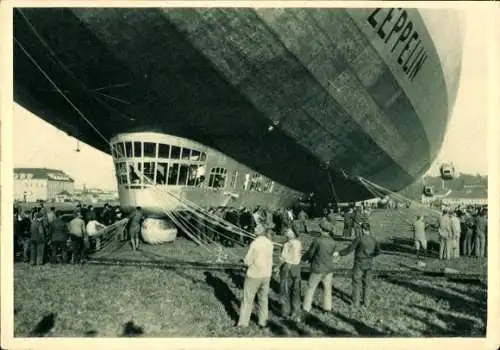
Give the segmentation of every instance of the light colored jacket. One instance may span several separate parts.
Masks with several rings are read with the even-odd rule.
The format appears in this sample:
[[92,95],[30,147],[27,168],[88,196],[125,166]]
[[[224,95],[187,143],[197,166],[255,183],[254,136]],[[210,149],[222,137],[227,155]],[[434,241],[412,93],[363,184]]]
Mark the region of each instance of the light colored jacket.
[[273,244],[271,240],[265,236],[261,235],[254,239],[250,245],[247,253],[244,259],[244,263],[248,266],[247,276],[251,278],[270,278],[272,274],[273,254]]

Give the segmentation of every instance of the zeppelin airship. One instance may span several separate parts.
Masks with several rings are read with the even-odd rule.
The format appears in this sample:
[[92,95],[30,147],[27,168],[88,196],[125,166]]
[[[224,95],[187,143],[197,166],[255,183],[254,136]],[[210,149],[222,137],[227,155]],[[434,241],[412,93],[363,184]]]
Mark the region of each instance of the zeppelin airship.
[[461,69],[463,21],[457,12],[445,9],[362,8],[22,8],[14,9],[14,101],[73,137],[113,156],[121,205],[126,211],[140,205],[153,217],[161,217],[163,210],[176,210],[175,201],[163,200],[159,189],[207,207],[224,205],[243,206],[287,207],[306,193],[338,202],[363,200],[375,196],[358,179],[366,179],[392,191],[398,191],[411,184],[428,170],[440,149],[456,97]]

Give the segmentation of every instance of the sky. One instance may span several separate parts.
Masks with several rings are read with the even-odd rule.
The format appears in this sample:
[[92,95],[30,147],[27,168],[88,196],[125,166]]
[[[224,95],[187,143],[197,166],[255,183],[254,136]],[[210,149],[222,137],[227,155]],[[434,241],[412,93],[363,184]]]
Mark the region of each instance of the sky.
[[[456,102],[441,150],[429,173],[435,175],[443,162],[453,162],[459,172],[487,174],[488,168],[488,93],[488,82],[487,45],[481,13],[469,8],[466,15],[466,26],[461,80]],[[15,103],[13,126],[13,159],[15,167],[43,167],[61,169],[75,179],[75,187],[82,188],[84,184],[88,187],[97,187],[103,189],[117,189],[112,157],[80,142],[80,152],[74,152],[78,142]]]

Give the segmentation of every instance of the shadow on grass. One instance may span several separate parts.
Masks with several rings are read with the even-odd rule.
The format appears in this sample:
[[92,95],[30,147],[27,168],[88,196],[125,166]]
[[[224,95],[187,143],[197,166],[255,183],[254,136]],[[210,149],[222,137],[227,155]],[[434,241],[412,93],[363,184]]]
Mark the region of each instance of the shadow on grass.
[[133,322],[135,321],[130,321],[126,323],[125,323],[123,327],[123,330],[122,337],[137,337],[145,333],[142,327],[138,326]]
[[43,337],[49,333],[51,331],[55,324],[56,314],[54,313],[50,313],[42,318],[37,324],[35,327],[29,334],[30,337]]
[[477,300],[472,301],[464,295],[452,293],[448,291],[429,285],[422,285],[409,280],[404,280],[392,277],[385,277],[384,280],[389,283],[406,288],[410,291],[416,292],[429,297],[433,298],[437,301],[446,300],[449,304],[450,310],[454,312],[465,313],[480,319],[486,319],[486,299],[477,301]]
[[471,337],[484,337],[486,334],[486,328],[484,324],[481,327],[476,321],[455,315],[439,310],[418,305],[412,305],[413,308],[426,312],[427,316],[430,315],[438,317],[441,321],[445,323],[446,327],[432,322],[429,317],[423,316],[417,316],[413,310],[404,311],[408,317],[413,318],[425,324],[426,328],[424,331],[421,331],[422,335],[427,336],[448,336]]
[[225,282],[208,271],[204,273],[206,283],[213,288],[214,294],[215,296],[221,303],[223,305],[226,312],[228,314],[232,321],[237,322],[238,318],[238,313],[235,304],[238,303],[238,299]]
[[332,295],[340,299],[348,305],[350,305],[352,301],[352,300],[351,296],[347,293],[339,289],[334,286],[332,286]]
[[385,333],[378,330],[369,326],[362,322],[356,319],[348,317],[338,312],[332,312],[333,315],[344,322],[349,324],[353,326],[358,334],[362,336],[375,337],[382,337],[387,335]]
[[[309,313],[305,318],[304,322],[307,325],[322,332],[325,336],[352,336],[352,334],[348,332],[339,330],[327,324],[317,317]],[[334,313],[335,316],[341,315],[343,317],[341,314]],[[344,321],[346,320],[344,317]]]
[[85,337],[94,337],[98,336],[98,332],[95,330],[88,330],[90,331],[85,331],[84,334]]
[[[381,249],[383,254],[388,255],[402,255],[414,257],[415,255],[414,240],[411,238],[394,237],[389,241],[383,241],[379,242],[380,249]],[[427,240],[427,249],[425,252],[421,252],[420,255],[425,258],[426,257],[430,258],[438,256],[439,248],[439,243],[433,240]]]

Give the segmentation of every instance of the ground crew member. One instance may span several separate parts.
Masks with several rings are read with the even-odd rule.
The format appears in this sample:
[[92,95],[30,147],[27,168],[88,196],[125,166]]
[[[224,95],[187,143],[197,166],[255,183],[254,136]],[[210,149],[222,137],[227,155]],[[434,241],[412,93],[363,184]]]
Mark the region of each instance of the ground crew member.
[[31,246],[30,253],[31,265],[42,265],[43,263],[46,243],[47,243],[47,232],[45,224],[45,216],[42,212],[38,212],[35,217],[31,224],[30,233],[31,231]]
[[362,236],[358,238],[345,249],[334,253],[334,256],[344,256],[353,251],[355,252],[352,276],[352,292],[353,308],[359,308],[361,301],[361,293],[363,293],[363,305],[368,308],[370,304],[370,288],[372,276],[372,271],[373,259],[380,254],[380,250],[377,240],[370,234],[370,225],[367,223],[362,223]]
[[444,209],[440,218],[439,225],[439,232],[440,242],[439,240],[440,246],[439,259],[442,260],[447,259],[448,261],[450,256],[449,253],[450,248],[448,242],[451,235],[451,225],[450,218],[446,209]]
[[272,232],[271,228],[266,230],[256,230],[257,237],[253,240],[243,261],[247,267],[247,271],[243,289],[243,300],[241,305],[240,314],[237,326],[246,328],[249,324],[250,318],[252,312],[255,295],[258,294],[259,308],[258,325],[262,328],[267,328],[268,312],[268,298],[270,286],[270,281],[272,273],[273,255],[273,244],[271,240]]
[[301,232],[303,232],[308,233],[307,222],[308,216],[303,209],[301,209],[297,216],[297,220],[296,222],[298,226],[296,227],[299,227]]
[[475,256],[479,258],[485,257],[486,247],[487,222],[487,218],[485,214],[485,210],[482,210],[479,215],[476,219],[476,224],[475,247]]
[[473,253],[473,249],[474,223],[474,219],[468,212],[465,214],[464,227],[464,236],[462,244],[462,252],[464,256],[471,256]]
[[136,207],[136,209],[131,216],[130,220],[129,233],[132,246],[132,248],[134,251],[138,249],[139,245],[139,237],[142,224],[144,217],[141,207]]
[[56,218],[55,209],[55,207],[51,207],[47,214],[47,221],[49,226]]
[[62,263],[68,263],[68,258],[66,244],[69,237],[68,226],[62,219],[60,211],[55,211],[55,218],[50,224],[51,255],[51,263],[55,264],[58,251],[61,251],[62,257]]
[[93,220],[97,220],[97,216],[95,212],[94,207],[91,205],[89,205],[85,214],[84,220],[86,225],[89,222]]
[[461,224],[456,211],[453,211],[452,214],[450,222],[451,226],[451,240],[450,244],[451,248],[451,258],[459,258],[460,256],[460,244],[461,228]]
[[333,225],[335,225],[336,221],[337,221],[336,218],[333,208],[329,208],[329,213],[328,211],[327,217],[328,221]]
[[19,232],[21,236],[22,254],[23,258],[23,262],[28,263],[29,261],[29,254],[31,243],[31,224],[32,220],[30,219],[31,215],[30,211],[25,211],[22,215],[21,220],[19,224]]
[[414,241],[416,252],[416,258],[418,262],[419,260],[420,249],[421,249],[425,252],[423,253],[425,254],[427,247],[427,242],[425,228],[426,230],[426,225],[424,221],[423,216],[419,215],[416,220],[413,224]]
[[101,222],[105,224],[104,225],[108,226],[112,224],[113,222],[113,213],[111,208],[110,208],[108,203],[105,203],[104,206],[103,210],[101,214]]
[[284,232],[288,240],[283,246],[280,258],[280,263],[275,267],[274,272],[280,276],[280,290],[281,312],[283,317],[287,317],[289,316],[296,321],[300,321],[301,305],[301,270],[300,266],[302,246],[301,242],[298,239],[298,234],[293,228],[289,228]]
[[326,225],[323,221],[320,225],[320,237],[315,239],[307,251],[302,257],[301,261],[309,261],[311,264],[311,272],[309,277],[308,286],[305,294],[303,308],[305,312],[310,312],[315,291],[321,281],[323,285],[323,311],[331,311],[332,307],[332,273],[333,267],[332,256],[335,250],[336,243],[335,242],[330,235],[330,227]]
[[362,236],[362,222],[363,224],[362,210],[361,206],[356,206],[354,211],[352,215],[352,222],[355,238],[358,238]]
[[350,238],[352,235],[353,217],[353,213],[352,208],[349,208],[344,214],[344,221],[343,236],[347,238]]
[[85,227],[85,223],[82,217],[82,213],[78,210],[76,217],[70,221],[68,225],[68,229],[70,237],[72,250],[72,263],[75,264],[84,262],[86,257],[86,252],[89,245],[88,236]]
[[320,226],[322,224],[325,229],[328,230],[329,233],[332,238],[334,238],[336,233],[334,224],[329,221],[327,217],[323,217],[320,222]]

